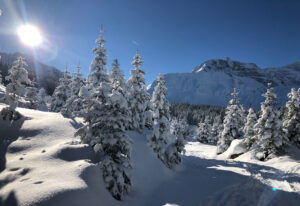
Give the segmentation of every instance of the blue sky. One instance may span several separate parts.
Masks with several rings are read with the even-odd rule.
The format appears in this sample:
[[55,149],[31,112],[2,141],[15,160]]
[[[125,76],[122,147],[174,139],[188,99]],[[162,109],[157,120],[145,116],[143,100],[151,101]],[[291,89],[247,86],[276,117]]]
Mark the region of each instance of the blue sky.
[[[55,66],[59,69],[63,70],[67,62],[73,69],[79,60],[83,68],[83,73],[87,75],[90,63],[94,55],[91,50],[95,47],[95,40],[99,35],[100,24],[103,24],[105,33],[106,45],[109,57],[109,66],[114,58],[118,58],[122,68],[128,79],[131,62],[137,48],[139,49],[144,62],[143,68],[146,72],[147,83],[151,83],[159,73],[174,73],[189,72],[196,66],[208,59],[229,57],[232,59],[247,62],[253,62],[262,67],[280,66],[300,60],[300,1],[294,0],[186,0],[68,0],[0,0],[0,7],[2,13],[0,20],[0,51],[5,52],[21,51],[27,53],[35,52],[44,63]],[[48,41],[46,46],[33,50],[23,45],[15,34],[18,26],[25,22],[38,26]]]

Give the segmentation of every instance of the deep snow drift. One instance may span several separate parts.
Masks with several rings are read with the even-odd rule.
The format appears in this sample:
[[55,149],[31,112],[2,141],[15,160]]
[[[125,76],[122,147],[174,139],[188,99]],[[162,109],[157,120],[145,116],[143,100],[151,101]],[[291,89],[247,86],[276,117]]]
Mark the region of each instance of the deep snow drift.
[[[57,113],[43,112],[33,110],[17,108],[26,117],[11,124],[6,121],[0,120],[0,172],[0,205],[76,205],[159,205],[276,205],[299,205],[300,199],[300,151],[292,147],[289,154],[266,162],[260,162],[252,158],[251,152],[242,155],[233,160],[226,159],[230,154],[226,153],[220,156],[215,155],[216,147],[199,143],[191,140],[186,146],[186,153],[183,158],[182,164],[174,171],[167,169],[147,145],[146,137],[147,131],[142,134],[134,132],[127,132],[133,143],[132,159],[133,167],[131,172],[133,185],[132,190],[124,201],[118,201],[112,198],[109,192],[105,189],[99,164],[93,164],[93,153],[90,147],[79,142],[79,138],[74,136],[76,129],[82,124],[80,119],[68,119]],[[228,151],[235,152],[237,148]]]

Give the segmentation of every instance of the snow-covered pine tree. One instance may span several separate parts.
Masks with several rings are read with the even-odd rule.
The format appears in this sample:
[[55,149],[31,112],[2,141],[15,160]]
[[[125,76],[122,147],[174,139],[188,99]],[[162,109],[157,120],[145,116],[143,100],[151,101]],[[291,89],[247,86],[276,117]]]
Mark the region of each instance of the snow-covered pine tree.
[[81,75],[80,70],[81,68],[79,64],[78,64],[77,68],[76,66],[77,72],[73,73],[71,81],[71,96],[67,99],[66,103],[63,108],[62,107],[61,113],[66,116],[69,117],[73,116],[83,108],[83,105],[81,100],[79,96],[79,93],[81,88],[84,84],[83,80],[82,79],[82,73]]
[[60,112],[66,103],[67,100],[70,96],[70,81],[68,75],[69,73],[66,65],[66,69],[63,77],[59,79],[59,85],[56,87],[52,96],[51,109],[51,111],[56,112]]
[[197,133],[197,140],[202,143],[210,143],[212,142],[211,133],[211,125],[209,121],[209,119],[210,118],[206,117],[204,122],[198,124]]
[[131,168],[130,157],[131,145],[130,140],[125,131],[125,124],[129,121],[127,102],[123,95],[117,90],[112,90],[110,83],[102,82],[96,90],[88,104],[83,116],[86,125],[79,129],[76,134],[80,136],[83,143],[86,143],[92,146],[97,154],[102,156],[99,157],[102,161],[103,178],[107,188],[111,193],[113,197],[119,200],[122,199],[129,192],[131,184],[130,178],[128,174],[128,169]]
[[161,73],[156,80],[157,84],[154,89],[151,101],[153,106],[153,119],[154,117],[153,133],[148,140],[149,145],[157,155],[160,160],[168,167],[172,169],[181,162],[180,154],[183,150],[184,146],[184,139],[181,137],[174,137],[174,135],[172,140],[171,138],[172,136],[170,130],[170,120],[169,103],[166,98],[166,91],[167,89],[165,85],[165,81]]
[[226,109],[225,117],[223,122],[224,128],[220,136],[220,138],[217,144],[218,145],[217,150],[217,154],[220,154],[226,151],[230,145],[232,140],[240,138],[242,135],[241,131],[240,131],[242,123],[241,112],[241,110],[238,104],[239,103],[238,94],[238,93],[235,87],[233,94],[232,92],[233,99],[230,100],[228,105]]
[[167,161],[165,156],[165,152],[170,140],[169,139],[171,135],[170,132],[170,121],[169,104],[166,98],[166,92],[167,88],[165,86],[165,82],[162,75],[160,74],[156,80],[157,85],[155,86],[151,101],[153,105],[153,112],[154,124],[153,133],[148,140],[149,145],[157,155],[159,159],[160,159],[166,164]]
[[25,98],[25,99],[28,103],[26,104],[27,108],[32,109],[37,109],[38,105],[38,102],[37,89],[38,88],[34,87],[30,86],[32,87],[26,87]]
[[243,130],[244,134],[244,138],[243,143],[246,147],[248,149],[250,149],[252,145],[254,140],[253,138],[255,134],[254,127],[254,126],[257,122],[257,116],[255,112],[251,107],[248,112],[247,118],[246,119],[246,123]]
[[187,137],[187,130],[188,124],[187,126],[186,120],[185,120],[182,118],[174,118],[171,120],[170,127],[171,134],[175,135],[177,137],[184,137],[182,138],[187,139],[188,135]]
[[153,106],[151,101],[147,101],[146,103],[145,116],[145,126],[146,128],[151,130],[152,128],[153,130],[153,123],[154,125],[153,118]]
[[290,93],[288,94],[289,100],[286,104],[287,110],[288,108],[287,114],[283,123],[285,133],[289,139],[293,142],[299,147],[300,147],[300,87],[297,92],[295,88],[292,88]]
[[8,77],[7,75],[5,79],[10,82],[9,83],[6,88],[6,93],[4,97],[2,99],[3,102],[7,103],[10,107],[3,108],[1,111],[1,115],[3,119],[16,120],[20,118],[22,115],[15,110],[18,105],[18,99],[22,96],[23,96],[26,90],[25,91],[25,86],[31,84],[31,82],[29,78],[28,77],[28,73],[24,66],[28,66],[23,57],[18,57],[11,68],[8,72]]
[[286,138],[283,132],[282,127],[282,123],[279,119],[279,112],[274,108],[276,104],[276,100],[277,96],[272,92],[273,88],[271,87],[271,83],[268,83],[268,87],[267,92],[261,95],[265,97],[265,101],[261,105],[261,115],[258,120],[254,127],[255,133],[253,137],[254,142],[252,148],[256,149],[256,157],[261,160],[263,160],[271,158],[279,152],[284,152],[284,147],[286,143]]
[[101,82],[109,82],[109,78],[107,72],[107,50],[104,46],[105,40],[103,37],[103,30],[101,26],[100,33],[100,38],[96,40],[97,45],[93,50],[93,51],[96,55],[93,60],[91,64],[89,69],[91,73],[92,74],[89,74],[87,79],[87,83],[90,93],[93,93],[95,89],[96,89],[100,86]]
[[[122,94],[123,96],[126,100],[129,106],[129,89],[123,73],[121,69],[120,70],[120,65],[118,61],[118,59],[115,59],[112,64],[110,74],[109,72],[109,77],[111,82],[112,88],[112,90],[115,90]],[[127,130],[128,127],[129,128],[130,121],[128,121],[125,126]],[[129,108],[128,113],[129,117],[131,116],[131,112]]]
[[220,130],[220,127],[222,123],[221,118],[221,116],[219,115],[215,117],[214,120],[211,130],[211,135],[210,133],[211,139],[211,143],[213,144],[217,144],[218,140],[219,140],[219,134],[220,136],[221,132],[219,132],[223,130]]
[[130,129],[132,129],[141,132],[145,126],[146,120],[146,110],[149,105],[150,97],[146,90],[145,84],[145,80],[144,75],[145,75],[145,71],[140,68],[143,62],[138,52],[136,50],[136,54],[132,63],[133,66],[134,64],[134,70],[133,68],[130,72],[131,76],[128,81],[129,91],[129,101],[132,119],[131,118]]
[[123,96],[124,96],[125,98],[126,94],[127,87],[123,72],[122,71],[120,68],[120,63],[119,65],[118,59],[114,59],[112,64],[111,69],[109,76],[111,81],[113,91],[114,90],[118,90],[116,91],[124,92]]
[[38,97],[37,95],[38,101],[38,109],[42,111],[46,111],[48,110],[46,96],[47,98],[46,90],[43,88],[41,88],[38,93]]

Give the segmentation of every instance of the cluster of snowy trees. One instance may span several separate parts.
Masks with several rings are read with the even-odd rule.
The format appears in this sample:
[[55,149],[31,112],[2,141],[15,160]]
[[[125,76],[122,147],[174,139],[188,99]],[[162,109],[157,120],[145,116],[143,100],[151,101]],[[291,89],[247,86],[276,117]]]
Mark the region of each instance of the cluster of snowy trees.
[[90,73],[85,80],[80,72],[81,66],[77,65],[77,70],[71,78],[67,69],[59,80],[59,84],[55,89],[51,98],[47,97],[46,91],[42,87],[39,91],[28,77],[28,73],[25,68],[27,65],[24,58],[20,57],[15,61],[6,78],[9,83],[2,101],[9,105],[0,112],[3,119],[16,120],[22,116],[16,109],[20,101],[29,109],[39,109],[45,111],[59,112],[66,117],[80,117],[84,119],[85,125],[78,130],[75,135],[80,137],[82,142],[90,145],[95,151],[96,159],[100,161],[101,165],[104,183],[114,198],[121,200],[130,191],[131,183],[129,171],[132,166],[130,159],[132,142],[125,130],[134,130],[141,133],[146,129],[150,130],[148,141],[150,147],[156,153],[158,158],[170,169],[175,168],[181,161],[180,153],[184,152],[185,140],[190,134],[186,128],[186,123],[179,119],[171,122],[169,104],[166,98],[166,91],[165,82],[162,75],[158,76],[155,90],[152,97],[147,93],[144,76],[145,72],[141,67],[143,63],[138,50],[134,56],[132,64],[134,68],[130,71],[131,77],[126,82],[117,58],[113,62],[109,73],[107,67],[107,51],[104,44],[103,32],[101,28],[100,38],[96,40],[97,45],[94,49],[95,56],[89,68]]
[[[141,133],[146,129],[150,130],[148,138],[148,142],[150,147],[161,161],[170,169],[175,168],[181,161],[180,153],[184,152],[184,146],[185,140],[189,134],[186,129],[186,125],[179,120],[171,122],[169,107],[169,103],[166,99],[166,91],[165,82],[162,75],[159,75],[156,81],[158,83],[152,96],[152,98],[147,92],[145,84],[145,71],[141,68],[143,63],[139,52],[137,51],[132,61],[133,68],[130,72],[130,78],[126,81],[123,74],[117,59],[113,61],[109,73],[107,67],[107,51],[104,45],[103,31],[101,29],[100,34],[100,38],[96,40],[97,45],[94,49],[95,56],[90,66],[90,73],[87,78],[83,78],[78,64],[77,71],[70,77],[68,70],[66,69],[52,95],[50,107],[50,111],[54,112],[58,112],[67,117],[82,117],[85,123],[83,127],[78,130],[75,135],[80,137],[82,142],[90,145],[95,151],[96,158],[101,164],[104,183],[114,198],[121,200],[130,191],[131,185],[130,173],[131,163],[130,156],[132,143],[130,137],[127,135],[126,130],[134,130]],[[45,90],[40,90],[37,98],[33,95],[38,92],[34,87],[30,86],[27,90],[25,97],[31,109],[35,109],[39,106],[47,106],[45,99]],[[15,111],[16,105],[10,109]],[[31,83],[26,79],[26,85]]]
[[187,123],[189,125],[197,125],[200,123],[208,122],[212,124],[213,124],[214,121],[222,121],[224,117],[225,113],[225,108],[220,106],[206,105],[202,105],[183,103],[176,103],[172,102],[171,104],[170,102],[170,110],[171,118],[174,119],[184,119]]
[[[261,96],[265,96],[265,101],[261,103],[261,111],[256,112],[251,108],[247,111],[239,104],[238,93],[235,88],[232,94],[233,97],[230,101],[226,109],[224,120],[221,124],[216,120],[212,126],[209,122],[200,123],[198,127],[197,138],[200,142],[207,143],[217,144],[217,153],[220,154],[226,151],[234,139],[243,139],[243,146],[249,150],[254,150],[257,158],[261,160],[265,160],[284,153],[290,141],[300,147],[300,89],[297,90],[293,88],[289,94],[288,93],[289,100],[286,104],[286,109],[276,109],[276,94],[274,93],[270,83],[269,82],[267,91]],[[282,111],[286,111],[286,113],[281,114]]]
[[8,83],[6,87],[6,92],[3,98],[0,99],[0,101],[9,105],[9,106],[2,109],[0,114],[3,119],[13,120],[17,120],[21,118],[21,114],[15,110],[16,109],[21,99],[23,99],[23,103],[25,107],[32,109],[39,109],[45,107],[46,103],[46,95],[45,90],[42,88],[38,91],[34,84],[28,77],[28,73],[25,68],[27,65],[24,58],[20,57],[13,63],[13,65],[8,71],[8,75],[4,78]]

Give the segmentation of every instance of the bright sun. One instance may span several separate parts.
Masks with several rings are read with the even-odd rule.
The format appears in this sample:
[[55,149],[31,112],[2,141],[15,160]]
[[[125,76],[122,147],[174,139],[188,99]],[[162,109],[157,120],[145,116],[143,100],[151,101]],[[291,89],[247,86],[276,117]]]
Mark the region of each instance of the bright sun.
[[34,26],[30,25],[22,25],[18,30],[18,35],[21,41],[26,45],[33,47],[40,45],[42,42],[43,41],[42,36],[38,28]]

